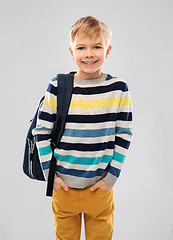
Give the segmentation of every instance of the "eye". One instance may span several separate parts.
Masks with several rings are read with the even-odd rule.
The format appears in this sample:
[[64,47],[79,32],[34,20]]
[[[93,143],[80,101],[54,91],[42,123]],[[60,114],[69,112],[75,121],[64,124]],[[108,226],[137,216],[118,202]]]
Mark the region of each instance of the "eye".
[[98,46],[95,46],[96,49],[100,49],[102,47]]
[[77,50],[83,50],[85,48],[83,47],[78,47]]

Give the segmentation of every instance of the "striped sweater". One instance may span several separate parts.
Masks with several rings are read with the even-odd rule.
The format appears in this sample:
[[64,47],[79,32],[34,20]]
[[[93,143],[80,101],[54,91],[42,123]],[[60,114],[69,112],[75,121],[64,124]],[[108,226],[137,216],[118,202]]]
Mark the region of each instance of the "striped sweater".
[[[54,150],[54,154],[57,161],[56,171],[56,175],[64,180],[69,187],[81,189],[93,185],[98,181],[102,179],[108,185],[113,186],[119,176],[129,147],[132,134],[131,128],[132,126],[132,110],[131,99],[127,84],[125,81],[117,77],[112,77],[111,75],[103,73],[102,77],[98,79],[84,80],[74,79],[73,91],[64,132],[60,142],[59,147]],[[33,132],[36,137],[36,143],[38,148],[39,156],[46,181],[48,178],[48,173],[52,152],[50,145],[52,129],[53,129],[57,108],[57,78],[55,77],[50,81],[45,95],[45,99],[38,115],[37,121],[37,125]]]

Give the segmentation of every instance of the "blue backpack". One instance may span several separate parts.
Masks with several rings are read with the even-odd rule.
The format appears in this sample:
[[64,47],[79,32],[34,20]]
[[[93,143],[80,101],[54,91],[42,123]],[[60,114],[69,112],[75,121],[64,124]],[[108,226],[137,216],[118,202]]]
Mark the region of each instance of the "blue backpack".
[[[73,87],[74,73],[76,72],[71,72],[68,74],[58,74],[57,77],[58,82],[57,95],[57,111],[56,118],[53,130],[52,135],[51,147],[53,152],[56,147],[58,147],[61,138],[64,130],[65,125],[72,94]],[[38,180],[45,181],[44,177],[39,158],[38,151],[36,144],[35,138],[32,134],[32,130],[36,127],[37,117],[40,109],[43,103],[45,96],[43,96],[40,101],[36,112],[31,122],[26,138],[24,153],[23,164],[23,171],[29,178]],[[50,165],[48,178],[46,196],[52,196],[54,180],[54,176],[56,171],[56,160],[53,153]]]

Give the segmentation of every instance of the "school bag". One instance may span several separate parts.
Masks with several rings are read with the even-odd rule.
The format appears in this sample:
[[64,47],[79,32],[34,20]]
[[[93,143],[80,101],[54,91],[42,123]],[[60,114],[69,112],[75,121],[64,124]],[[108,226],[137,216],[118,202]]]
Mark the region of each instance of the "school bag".
[[[75,72],[71,72],[68,74],[58,74],[57,77],[58,82],[57,93],[57,111],[56,118],[54,126],[52,133],[51,147],[54,154],[54,148],[58,147],[60,140],[63,134],[69,107],[72,94],[74,77]],[[40,109],[43,103],[45,96],[43,96],[40,101],[38,107],[34,116],[32,120],[26,137],[25,144],[23,162],[23,171],[29,178],[41,181],[45,181],[38,154],[38,150],[36,145],[35,136],[32,135],[32,130],[36,127],[37,117]],[[54,180],[56,169],[56,159],[52,153],[52,157],[50,165],[47,185],[46,196],[52,196]]]

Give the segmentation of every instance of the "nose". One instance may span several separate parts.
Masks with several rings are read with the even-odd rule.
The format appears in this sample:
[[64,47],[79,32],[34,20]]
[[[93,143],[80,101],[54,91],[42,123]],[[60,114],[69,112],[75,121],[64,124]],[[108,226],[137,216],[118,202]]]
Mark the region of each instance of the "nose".
[[91,49],[87,49],[86,52],[85,57],[88,58],[92,58],[94,55],[92,50]]

